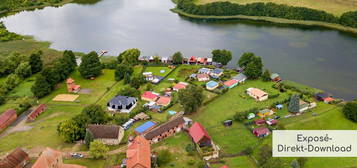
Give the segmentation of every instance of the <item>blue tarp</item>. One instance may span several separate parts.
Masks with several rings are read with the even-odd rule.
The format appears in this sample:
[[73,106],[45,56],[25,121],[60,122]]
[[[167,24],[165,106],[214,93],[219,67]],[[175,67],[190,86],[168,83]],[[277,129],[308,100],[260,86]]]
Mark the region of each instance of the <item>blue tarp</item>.
[[155,123],[151,121],[148,121],[146,122],[135,129],[136,132],[141,133],[145,132],[146,131],[155,125],[157,125]]
[[171,110],[167,112],[171,115],[177,114],[176,113],[176,111],[173,111]]

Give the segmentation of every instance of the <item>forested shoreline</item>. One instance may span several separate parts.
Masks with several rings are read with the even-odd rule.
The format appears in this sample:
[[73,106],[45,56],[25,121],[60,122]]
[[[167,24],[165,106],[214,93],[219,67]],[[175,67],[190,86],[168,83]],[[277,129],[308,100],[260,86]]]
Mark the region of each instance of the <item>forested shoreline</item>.
[[260,2],[243,5],[227,2],[216,2],[203,5],[197,5],[191,0],[178,0],[176,8],[190,14],[208,16],[232,16],[236,15],[257,16],[273,17],[286,19],[293,20],[314,21],[318,21],[330,23],[340,24],[346,26],[357,28],[357,11],[349,12],[344,13],[341,17],[337,17],[324,11],[316,10],[303,7],[294,7],[285,5],[281,5],[272,3],[262,3]]

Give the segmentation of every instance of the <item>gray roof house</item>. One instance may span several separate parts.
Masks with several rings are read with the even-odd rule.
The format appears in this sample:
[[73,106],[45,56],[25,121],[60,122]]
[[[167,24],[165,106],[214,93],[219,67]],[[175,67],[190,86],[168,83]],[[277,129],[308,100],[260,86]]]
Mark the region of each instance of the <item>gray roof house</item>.
[[242,73],[239,74],[233,77],[234,80],[236,80],[240,83],[244,82],[247,78],[247,76]]
[[219,68],[216,68],[210,73],[211,77],[215,78],[219,78],[222,74],[223,75],[224,70]]
[[111,111],[126,113],[129,113],[137,104],[137,98],[125,96],[122,96],[118,95],[110,100],[107,104],[108,110]]

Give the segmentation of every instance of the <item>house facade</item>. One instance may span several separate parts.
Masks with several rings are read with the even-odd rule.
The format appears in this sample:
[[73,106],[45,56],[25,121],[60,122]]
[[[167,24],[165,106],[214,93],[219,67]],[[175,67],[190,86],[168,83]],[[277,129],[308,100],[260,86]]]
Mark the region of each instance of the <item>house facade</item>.
[[27,121],[33,121],[42,113],[46,110],[46,106],[45,104],[41,104],[35,108],[27,117]]
[[248,88],[247,90],[247,94],[249,95],[258,101],[263,101],[268,99],[268,93],[265,92],[259,89],[255,88]]
[[119,95],[110,100],[107,104],[108,110],[111,111],[117,112],[128,113],[134,109],[136,107],[137,103],[137,99],[133,97],[123,96],[121,96]]
[[183,129],[185,122],[182,116],[173,119],[153,129],[145,134],[144,133],[144,138],[150,142],[152,144],[156,143],[170,136],[175,134],[175,133],[179,132]]
[[118,145],[121,141],[124,136],[124,130],[122,127],[114,125],[88,125],[86,131],[92,134],[94,140],[98,140],[107,145]]
[[2,160],[0,162],[0,167],[3,168],[22,168],[26,166],[29,162],[29,155],[24,151],[20,148],[17,148],[14,150],[9,154]]
[[5,129],[14,122],[17,118],[17,114],[15,110],[11,109],[4,112],[4,113],[0,115],[0,131],[4,130]]

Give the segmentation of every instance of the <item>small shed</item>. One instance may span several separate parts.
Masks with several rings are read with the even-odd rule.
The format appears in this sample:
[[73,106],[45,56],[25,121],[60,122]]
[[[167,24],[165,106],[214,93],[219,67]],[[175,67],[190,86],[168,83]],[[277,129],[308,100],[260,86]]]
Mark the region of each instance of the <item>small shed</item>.
[[228,127],[226,126],[232,126],[233,122],[232,120],[226,120],[225,122],[224,120],[224,124],[223,122],[224,126]]

